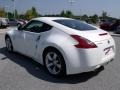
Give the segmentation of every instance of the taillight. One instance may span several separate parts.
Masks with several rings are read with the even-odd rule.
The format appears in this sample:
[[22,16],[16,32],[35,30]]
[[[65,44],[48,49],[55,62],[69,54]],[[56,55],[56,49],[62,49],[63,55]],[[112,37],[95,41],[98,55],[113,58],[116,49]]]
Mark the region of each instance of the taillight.
[[97,47],[94,43],[87,39],[77,35],[71,35],[74,39],[78,41],[78,44],[75,45],[75,47],[80,48],[87,48],[85,49],[90,48],[97,48]]

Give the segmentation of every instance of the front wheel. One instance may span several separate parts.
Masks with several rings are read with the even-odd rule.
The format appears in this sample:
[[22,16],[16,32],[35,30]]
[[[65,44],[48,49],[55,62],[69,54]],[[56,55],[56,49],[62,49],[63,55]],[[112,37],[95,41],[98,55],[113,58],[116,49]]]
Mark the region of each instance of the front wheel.
[[9,52],[13,52],[13,48],[12,43],[10,37],[6,37],[5,39],[6,45],[6,47]]
[[65,64],[64,59],[61,53],[57,50],[52,48],[53,49],[48,49],[44,56],[44,63],[47,70],[51,75],[56,77],[60,77],[66,74]]

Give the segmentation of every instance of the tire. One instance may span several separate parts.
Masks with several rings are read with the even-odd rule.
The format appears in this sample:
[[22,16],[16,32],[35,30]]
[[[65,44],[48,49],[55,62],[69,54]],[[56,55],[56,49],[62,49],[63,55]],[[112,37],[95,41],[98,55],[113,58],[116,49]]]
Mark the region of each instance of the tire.
[[51,48],[47,49],[47,50],[44,54],[43,59],[44,57],[44,64],[46,68],[50,75],[54,76],[55,77],[59,77],[67,75],[66,74],[66,67],[64,59],[62,55],[57,49],[53,48]]
[[9,36],[8,35],[5,39],[6,45],[6,47],[9,52],[13,52],[13,46],[11,40]]

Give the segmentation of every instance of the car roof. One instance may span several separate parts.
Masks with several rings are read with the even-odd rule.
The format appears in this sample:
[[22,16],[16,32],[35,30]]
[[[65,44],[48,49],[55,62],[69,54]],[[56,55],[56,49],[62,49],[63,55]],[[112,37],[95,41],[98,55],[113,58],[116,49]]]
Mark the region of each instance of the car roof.
[[56,28],[58,28],[58,29],[68,33],[73,31],[69,30],[67,29],[71,29],[67,27],[52,20],[58,20],[63,19],[72,20],[74,20],[70,18],[58,17],[39,17],[37,18],[31,19],[34,20],[41,21],[50,25]]
[[37,18],[31,19],[33,20],[40,21],[50,25],[54,27],[67,33],[72,34],[75,32],[75,29],[73,29],[58,23],[52,20],[59,20],[63,19],[70,20],[74,20],[74,19],[62,17],[39,17]]
[[69,19],[71,18],[59,17],[37,17],[39,18],[35,18],[31,20],[39,20],[42,21],[40,20],[45,21],[50,21],[62,19]]

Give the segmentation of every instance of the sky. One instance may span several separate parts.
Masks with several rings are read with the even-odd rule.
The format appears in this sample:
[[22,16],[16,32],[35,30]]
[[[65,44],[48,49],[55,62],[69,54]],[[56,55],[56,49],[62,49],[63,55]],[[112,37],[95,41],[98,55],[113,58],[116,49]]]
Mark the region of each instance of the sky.
[[[120,18],[120,11],[117,9],[120,9],[120,0],[73,0],[75,1],[72,5],[68,2],[71,0],[15,0],[15,6],[18,11],[18,13],[25,13],[25,11],[29,9],[33,6],[36,7],[37,11],[41,14],[43,15],[46,14],[58,14],[63,10],[72,10],[72,12],[76,15],[81,15],[86,14],[91,15],[96,14],[101,15],[103,11],[106,11],[110,16]],[[0,0],[0,7],[6,7],[5,9],[8,11],[12,11],[14,10],[13,5],[13,1],[11,0]]]

